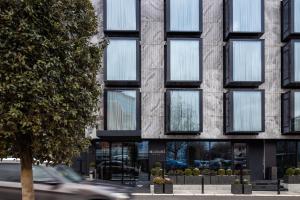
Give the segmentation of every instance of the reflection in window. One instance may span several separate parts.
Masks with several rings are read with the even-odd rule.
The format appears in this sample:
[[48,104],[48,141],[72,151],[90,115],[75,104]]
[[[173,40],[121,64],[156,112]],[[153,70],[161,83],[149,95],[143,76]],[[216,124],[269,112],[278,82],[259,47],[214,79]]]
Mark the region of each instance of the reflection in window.
[[261,104],[262,96],[261,92],[247,92],[241,91],[237,92],[237,91],[233,93],[233,99],[234,103],[233,114],[234,120],[233,125],[234,131],[245,131],[245,132],[249,131],[253,132],[262,130],[262,106]]
[[182,0],[170,0],[170,31],[199,31],[200,23],[199,10],[199,6],[200,0],[188,0],[190,1]]
[[262,56],[262,45],[261,41],[233,41],[233,81],[261,81],[261,77],[262,59],[261,54]]
[[231,168],[232,164],[231,142],[167,142],[166,147],[166,169],[167,171],[171,170],[191,168],[195,168],[196,167],[200,169],[212,169],[217,170],[221,168],[226,169]]
[[295,2],[294,7],[294,32],[300,32],[300,0],[294,0],[294,4]]
[[295,92],[294,95],[294,115],[293,117],[294,131],[300,131],[300,92]]
[[277,141],[276,159],[278,170],[278,178],[282,178],[285,174],[286,169],[292,167],[296,167],[297,163],[297,157],[296,153],[297,149],[297,143],[293,141],[279,141],[278,143]]
[[261,15],[262,17],[261,8],[262,4],[261,1],[263,0],[233,0],[233,31],[236,32],[261,32]]
[[242,168],[242,169],[246,169],[247,167],[247,159],[248,155],[247,150],[247,144],[245,143],[234,143],[234,169],[239,170]]
[[170,107],[170,131],[199,131],[200,127],[200,120],[199,105],[200,107],[199,91],[170,91],[170,100],[171,98]]
[[300,81],[300,55],[299,57],[300,53],[300,42],[295,42],[294,45],[294,71],[295,81]]
[[171,40],[170,43],[170,79],[172,80],[183,81],[199,81],[199,55],[200,57],[199,48],[199,40]]
[[107,94],[107,130],[136,130],[136,91],[123,91],[119,90],[121,91],[108,91]]
[[136,63],[137,57],[136,40],[110,40],[110,42],[108,46],[107,47],[107,80],[136,80],[136,69],[137,61]]
[[137,29],[136,18],[136,0],[106,0],[107,8],[107,17],[106,15],[107,30],[135,30]]

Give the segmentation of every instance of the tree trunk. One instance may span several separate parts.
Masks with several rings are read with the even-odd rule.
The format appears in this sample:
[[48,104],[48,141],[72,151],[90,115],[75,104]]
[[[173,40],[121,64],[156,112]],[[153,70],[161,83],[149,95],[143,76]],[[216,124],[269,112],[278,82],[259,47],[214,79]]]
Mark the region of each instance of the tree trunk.
[[32,154],[30,148],[26,147],[25,147],[21,153],[21,176],[22,194],[22,200],[33,200],[35,199],[33,185],[32,165],[33,157],[32,159]]

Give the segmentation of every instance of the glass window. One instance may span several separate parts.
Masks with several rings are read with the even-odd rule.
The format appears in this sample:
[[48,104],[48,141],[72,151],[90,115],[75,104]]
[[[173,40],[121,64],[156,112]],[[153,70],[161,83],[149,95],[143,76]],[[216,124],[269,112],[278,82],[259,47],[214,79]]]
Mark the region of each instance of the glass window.
[[300,92],[295,92],[294,95],[294,112],[293,121],[294,127],[294,131],[300,131]]
[[262,4],[262,0],[232,0],[233,2],[233,31],[236,32],[260,32],[262,31],[261,27],[262,25],[261,17],[262,15],[261,10]]
[[262,57],[262,42],[260,41],[233,41],[233,81],[261,81]]
[[234,168],[235,170],[246,169],[247,167],[248,156],[247,145],[246,143],[234,143]]
[[260,131],[262,130],[262,93],[258,91],[253,92],[243,91],[235,91],[233,94],[233,120],[234,118],[233,125],[233,131],[242,131],[247,132],[247,131],[251,132]]
[[107,9],[106,16],[106,25],[107,30],[135,30],[137,29],[136,18],[137,13],[136,12],[136,0],[106,0],[106,5]]
[[278,177],[281,178],[282,178],[285,174],[286,169],[292,167],[296,167],[297,163],[297,143],[293,141],[278,141],[277,144],[276,156],[278,171]]
[[136,91],[131,91],[119,90],[117,91],[107,91],[107,130],[136,130],[136,113],[137,115],[136,108]]
[[182,81],[199,81],[199,56],[200,58],[199,47],[200,43],[199,40],[171,40],[170,43],[170,78],[171,80]]
[[200,104],[199,91],[170,91],[170,131],[199,131],[200,127],[200,115],[199,110]]
[[300,81],[300,42],[295,42],[294,45],[294,71],[295,74],[294,75],[295,81]]
[[294,8],[294,32],[300,32],[300,0],[293,0],[295,1]]
[[112,39],[107,47],[107,53],[106,57],[107,61],[107,80],[136,80],[137,78],[136,72],[137,60],[137,41],[135,40],[120,40]]
[[200,27],[200,16],[199,11],[200,5],[200,0],[188,0],[190,1],[182,0],[170,0],[170,31],[199,31]]
[[232,164],[232,158],[231,147],[231,143],[229,142],[211,142],[210,145],[210,169],[218,170],[219,168],[226,169],[231,168]]

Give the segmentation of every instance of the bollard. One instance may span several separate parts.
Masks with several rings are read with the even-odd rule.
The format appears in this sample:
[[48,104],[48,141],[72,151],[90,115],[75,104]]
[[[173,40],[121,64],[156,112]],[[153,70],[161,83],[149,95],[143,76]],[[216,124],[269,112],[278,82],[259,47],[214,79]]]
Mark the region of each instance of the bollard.
[[280,179],[278,179],[277,182],[277,194],[280,195]]
[[202,189],[202,194],[204,194],[204,179],[203,175],[201,180],[202,188],[201,186]]

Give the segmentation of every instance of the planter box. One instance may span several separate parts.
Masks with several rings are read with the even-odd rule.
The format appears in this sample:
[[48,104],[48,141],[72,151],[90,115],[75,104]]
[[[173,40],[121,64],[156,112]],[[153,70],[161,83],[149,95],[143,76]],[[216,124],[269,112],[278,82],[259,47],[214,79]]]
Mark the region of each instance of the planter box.
[[215,185],[217,185],[219,181],[218,178],[218,176],[210,176],[210,184]]
[[202,181],[202,176],[185,176],[185,184],[190,185],[201,185]]
[[296,176],[284,176],[284,181],[285,183],[294,184],[300,184],[300,176],[298,175],[294,175]]
[[173,184],[165,184],[165,193],[168,194],[173,194]]
[[163,194],[163,185],[162,184],[158,185],[160,184],[154,184],[154,193],[157,194]]
[[[242,191],[242,184],[231,184],[231,193],[234,194],[243,194]],[[248,184],[245,184],[244,187],[244,194],[252,194],[252,185]]]
[[175,175],[167,175],[167,177],[174,183],[172,184],[177,184],[176,178],[177,179]]
[[203,175],[204,179],[204,183],[205,185],[210,184],[211,184],[211,181],[209,180],[211,180],[209,175]]
[[224,185],[229,184],[235,183],[234,182],[236,178],[236,176],[229,176],[225,175],[223,176],[217,176],[218,178],[218,184]]

